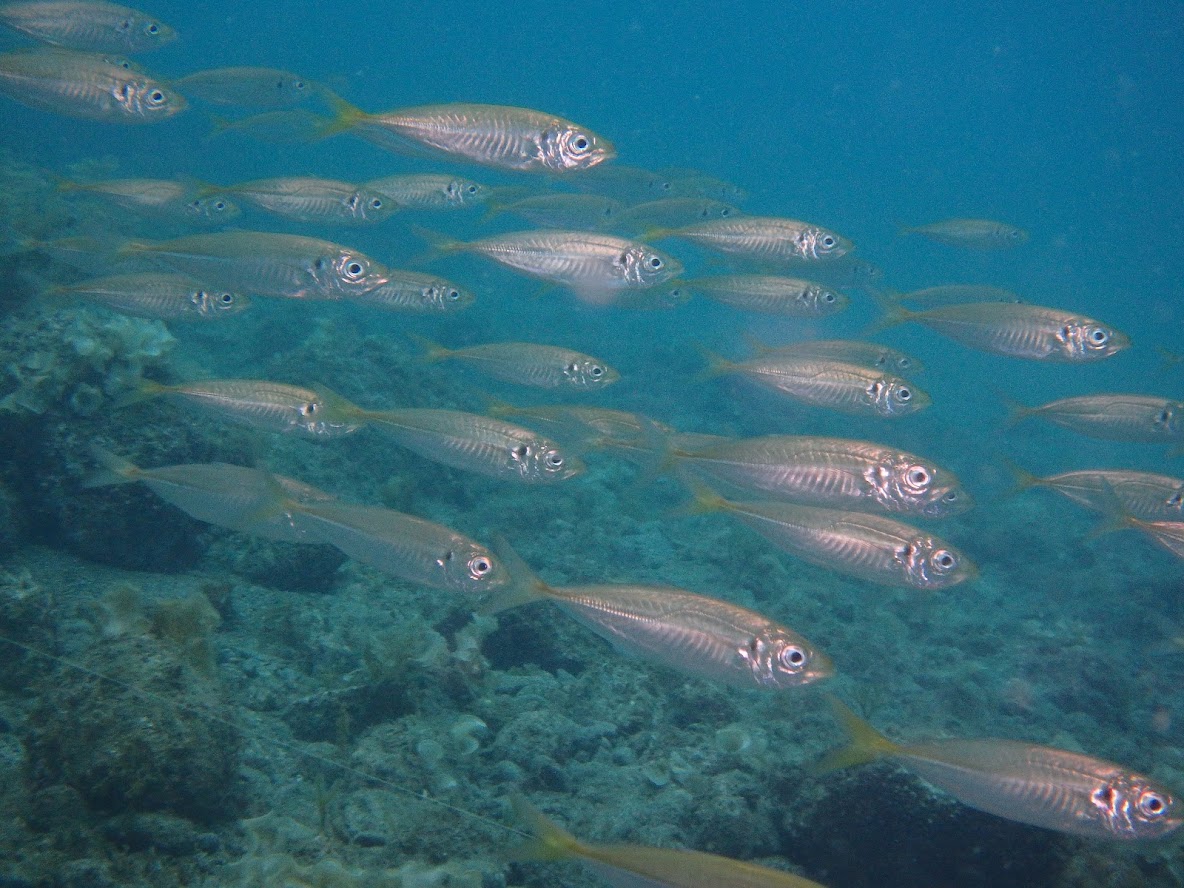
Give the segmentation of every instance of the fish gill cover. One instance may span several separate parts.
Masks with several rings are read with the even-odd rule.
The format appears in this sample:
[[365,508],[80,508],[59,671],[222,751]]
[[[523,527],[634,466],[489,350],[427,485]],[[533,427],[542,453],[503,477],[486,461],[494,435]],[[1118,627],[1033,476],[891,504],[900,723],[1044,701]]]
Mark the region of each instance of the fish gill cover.
[[[1184,885],[1178,827],[1184,779],[1184,387],[1179,144],[1184,14],[1166,3],[1079,10],[1054,5],[712,4],[154,3],[142,9],[74,1],[0,6],[0,589],[0,880],[6,885],[356,885],[731,884],[920,885]],[[847,748],[824,693],[852,705]]]

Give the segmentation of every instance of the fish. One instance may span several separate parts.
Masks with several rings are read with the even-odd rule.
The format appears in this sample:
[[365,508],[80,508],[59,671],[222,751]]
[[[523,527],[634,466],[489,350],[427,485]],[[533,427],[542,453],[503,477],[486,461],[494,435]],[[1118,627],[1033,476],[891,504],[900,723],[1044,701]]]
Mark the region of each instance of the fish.
[[803,403],[852,414],[893,418],[914,414],[931,404],[928,394],[904,378],[879,369],[831,358],[774,354],[738,362],[731,362],[708,353],[709,375],[736,374]]
[[1017,404],[1012,407],[1011,422],[1015,423],[1029,417],[1039,417],[1062,427],[1093,438],[1133,443],[1184,443],[1184,402],[1157,396],[1106,393],[1060,399],[1033,407]]
[[99,54],[47,47],[0,54],[0,93],[27,107],[78,118],[108,123],[144,124],[168,120],[185,109],[187,104],[184,98],[162,82],[138,70],[129,70]]
[[1042,487],[1054,490],[1082,506],[1101,513],[1110,513],[1114,504],[1123,514],[1144,522],[1184,521],[1184,479],[1159,474],[1128,470],[1076,470],[1039,478],[1016,468],[1019,489]]
[[672,193],[679,196],[714,199],[722,202],[740,203],[747,199],[748,195],[744,189],[735,184],[704,173],[700,170],[675,167],[664,167],[658,173],[670,181]]
[[1107,761],[1076,752],[1007,739],[947,739],[900,745],[885,737],[838,700],[831,700],[835,715],[849,737],[849,745],[827,755],[816,766],[815,771],[839,769],[884,759],[895,762],[968,806],[999,817],[1068,834],[1097,839],[1136,841],[1161,838],[1177,830],[1184,821],[1178,799],[1166,788],[1143,775]]
[[210,186],[210,191],[235,195],[261,209],[289,220],[304,222],[349,224],[385,222],[398,208],[397,203],[378,191],[340,180],[305,176],[292,176],[255,180],[224,187]]
[[601,195],[586,194],[553,193],[528,197],[507,203],[492,203],[485,217],[488,220],[503,213],[515,215],[541,227],[567,229],[594,230],[610,226],[626,206],[621,202]]
[[572,180],[574,186],[583,190],[606,194],[631,204],[677,196],[671,178],[642,168],[613,163],[596,166],[579,177]]
[[572,391],[601,389],[619,380],[620,374],[606,363],[594,357],[566,348],[526,342],[511,342],[491,343],[456,349],[450,349],[413,334],[414,338],[424,347],[426,359],[430,361],[461,360],[496,379],[516,384],[548,389],[561,388]]
[[51,296],[69,296],[101,304],[123,314],[168,321],[196,321],[213,320],[236,315],[247,309],[251,303],[248,296],[227,290],[213,290],[185,275],[145,272],[94,278],[68,285],[58,286],[44,292]]
[[680,672],[735,687],[780,690],[801,687],[830,677],[835,669],[828,657],[796,632],[744,607],[677,588],[616,584],[553,587],[545,583],[503,542],[498,551],[514,579],[507,591],[494,597],[479,610],[487,615],[535,601],[548,600],[623,652],[659,662]]
[[874,583],[932,591],[949,588],[977,576],[977,571],[970,559],[946,541],[891,518],[859,512],[773,501],[730,501],[700,486],[695,486],[693,513],[721,511],[728,513],[784,551],[809,563]]
[[518,272],[591,295],[618,289],[645,288],[670,280],[682,272],[682,265],[676,259],[641,242],[593,232],[554,230],[523,231],[498,235],[466,243],[448,239],[420,228],[420,232],[440,252],[472,252],[486,257]]
[[212,115],[213,128],[206,137],[207,141],[229,133],[241,133],[264,143],[283,144],[302,144],[315,141],[332,121],[330,117],[302,108],[269,111],[231,120]]
[[674,197],[647,201],[618,212],[613,221],[614,226],[642,233],[652,229],[679,228],[706,220],[731,218],[741,215],[741,211],[731,204],[705,197]]
[[340,437],[354,433],[365,425],[364,410],[325,388],[315,389],[267,381],[243,379],[218,379],[169,385],[142,378],[132,393],[116,404],[120,408],[151,398],[163,396],[179,398],[222,419],[281,434],[294,434],[315,440]]
[[337,116],[325,134],[348,131],[389,150],[406,151],[413,147],[495,168],[523,172],[559,174],[577,172],[591,168],[615,156],[615,149],[608,140],[577,124],[553,115],[530,109],[499,105],[456,103],[405,108],[374,114],[367,113],[337,97],[331,97]]
[[749,339],[759,355],[790,355],[833,358],[839,360],[898,373],[918,372],[924,369],[922,362],[910,355],[893,348],[865,340],[804,340],[780,346],[770,347],[754,342]]
[[166,179],[134,178],[79,182],[58,178],[57,189],[65,193],[79,193],[136,213],[195,222],[225,222],[239,215],[239,207],[225,195],[213,189],[207,189],[199,196],[199,187],[194,184]]
[[475,181],[446,174],[398,174],[371,180],[365,183],[365,187],[386,195],[403,207],[426,210],[444,210],[465,208],[486,203],[494,190]]
[[315,84],[296,73],[278,69],[246,66],[237,66],[198,71],[174,80],[173,84],[188,96],[216,105],[274,108],[287,108],[305,101],[317,94]]
[[158,49],[178,39],[177,31],[159,19],[134,9],[106,2],[84,2],[80,0],[41,0],[37,2],[7,3],[0,7],[0,22],[17,31],[42,42],[70,49],[103,52],[137,53]]
[[471,306],[476,299],[472,292],[442,277],[403,269],[388,269],[386,273],[388,280],[379,286],[348,297],[351,303],[392,311],[425,314],[451,313]]
[[[335,501],[319,502],[284,500],[274,504],[272,509],[305,535],[305,540],[332,544],[349,558],[410,582],[469,595],[485,594],[508,583],[509,576],[505,568],[487,547],[445,526],[384,507],[349,504]],[[263,515],[262,521],[275,520],[271,515]]]
[[516,850],[513,856],[517,859],[546,861],[578,860],[615,888],[771,888],[826,888],[820,884],[780,870],[693,850],[661,848],[628,844],[596,845],[582,842],[531,807],[518,796],[512,802],[519,818],[530,825],[536,839]]
[[741,275],[723,275],[679,280],[677,284],[695,293],[701,293],[716,301],[736,308],[795,318],[815,318],[829,316],[845,309],[850,301],[844,293],[807,280],[781,276],[745,274]]
[[813,436],[770,435],[752,438],[715,440],[705,446],[673,448],[671,455],[678,465],[714,483],[723,483],[741,490],[800,504],[936,518],[944,518],[966,513],[974,502],[955,474],[927,459],[902,450],[870,442]]
[[642,453],[642,462],[653,462],[656,455],[659,459],[666,448],[665,439],[675,434],[675,429],[641,414],[609,408],[562,405],[537,405],[526,407],[517,407],[495,401],[490,408],[490,413],[496,416],[509,415],[527,417],[532,424],[551,428],[565,440],[574,440],[582,447],[613,447],[627,454]]
[[551,483],[566,480],[582,473],[584,469],[582,461],[555,442],[530,430],[495,418],[449,409],[404,408],[362,412],[362,417],[377,429],[391,436],[401,445],[426,458],[445,465],[495,478],[532,483]]
[[853,244],[842,236],[817,225],[787,218],[754,216],[740,216],[735,218],[722,218],[651,234],[650,238],[671,236],[688,240],[718,252],[741,255],[747,258],[780,262],[809,262],[838,259],[853,250]]
[[969,347],[992,354],[1038,361],[1080,363],[1102,360],[1129,348],[1130,340],[1125,333],[1089,317],[1064,310],[1022,303],[983,302],[955,304],[922,311],[912,311],[898,305],[886,307],[887,317],[878,329],[906,322],[919,323]]
[[353,248],[314,238],[295,235],[247,231],[228,231],[194,235],[166,241],[130,241],[119,250],[119,257],[142,256],[156,258],[177,270],[218,286],[264,296],[299,299],[341,299],[363,294],[388,282],[391,276],[384,266]]
[[298,481],[259,469],[223,463],[185,464],[146,469],[138,467],[126,459],[94,444],[90,452],[100,468],[83,479],[83,487],[88,489],[113,485],[142,482],[159,497],[199,521],[279,541],[294,542],[316,542],[305,530],[294,525],[289,514],[277,508],[282,503],[325,503],[333,500],[331,495]]
[[1010,290],[996,286],[972,284],[955,284],[934,286],[903,293],[892,293],[891,298],[897,301],[905,301],[931,305],[986,302],[1020,303],[1024,300],[1017,294]]
[[1030,235],[1024,230],[1006,223],[984,219],[954,218],[925,225],[902,228],[900,233],[904,235],[915,234],[944,244],[983,250],[1005,249],[1015,247],[1028,241]]

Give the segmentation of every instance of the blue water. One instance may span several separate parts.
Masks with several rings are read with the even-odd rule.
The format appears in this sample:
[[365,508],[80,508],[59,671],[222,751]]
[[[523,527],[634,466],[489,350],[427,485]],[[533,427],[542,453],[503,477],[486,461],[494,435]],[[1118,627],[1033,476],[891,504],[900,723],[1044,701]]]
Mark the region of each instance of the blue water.
[[[1182,351],[1180,103],[1184,95],[1184,11],[1175,3],[1134,3],[1108,8],[998,3],[953,12],[947,3],[744,4],[742,11],[698,4],[441,3],[153,4],[181,39],[139,61],[165,79],[216,66],[264,65],[295,70],[369,111],[427,103],[484,102],[541,109],[575,120],[614,141],[620,165],[695,168],[746,189],[745,212],[809,220],[844,234],[897,291],[949,282],[1010,287],[1030,302],[1087,313],[1131,335],[1131,349],[1096,365],[1042,364],[975,352],[914,324],[878,331],[874,338],[920,357],[931,408],[891,422],[804,408],[731,378],[707,377],[701,347],[739,360],[748,342],[864,336],[881,314],[869,294],[854,288],[848,312],[816,322],[774,319],[697,300],[668,312],[593,307],[473,256],[431,260],[414,223],[466,240],[526,226],[508,217],[403,213],[378,227],[320,229],[245,212],[231,227],[312,234],[347,243],[392,266],[432,269],[475,291],[478,302],[462,314],[435,318],[353,311],[351,306],[257,299],[249,313],[214,326],[172,326],[173,350],[144,364],[157,379],[243,377],[328,386],[363,405],[486,409],[489,399],[560,404],[561,398],[491,382],[455,363],[424,365],[407,331],[455,346],[518,339],[577,347],[621,369],[621,383],[579,402],[641,412],[681,430],[733,435],[818,434],[879,441],[926,455],[958,473],[978,502],[973,512],[931,526],[977,562],[980,578],[932,595],[860,582],[796,560],[722,515],[685,517],[686,490],[603,451],[586,454],[588,474],[554,487],[527,488],[437,466],[370,432],[317,444],[228,427],[169,405],[78,414],[66,401],[84,370],[55,366],[68,381],[43,413],[0,412],[0,634],[167,697],[153,656],[185,660],[166,633],[141,621],[110,631],[113,589],[131,583],[144,611],[198,590],[217,606],[221,624],[204,631],[213,667],[179,685],[203,707],[215,703],[241,743],[226,803],[181,809],[167,788],[87,806],[76,775],[96,740],[52,714],[72,709],[55,693],[87,678],[70,666],[0,646],[3,806],[19,819],[0,836],[0,884],[278,884],[340,866],[326,884],[442,884],[594,884],[577,866],[505,863],[518,836],[469,814],[518,827],[505,799],[520,792],[582,838],[699,849],[794,871],[827,885],[1181,885],[1184,863],[1178,843],[1128,848],[1065,837],[973,812],[888,765],[818,777],[804,767],[840,740],[821,694],[738,692],[623,656],[545,604],[472,624],[468,604],[302,547],[283,548],[189,521],[144,491],[103,500],[78,488],[91,440],[150,464],[216,461],[260,464],[352,500],[398,507],[485,541],[501,533],[549,583],[635,582],[678,586],[754,608],[794,627],[830,653],[840,675],[827,685],[897,739],[1010,736],[1115,760],[1184,792],[1184,584],[1180,561],[1134,530],[1091,537],[1097,518],[1048,491],[1015,492],[1009,462],[1039,474],[1091,467],[1182,474],[1164,446],[1096,441],[1034,420],[1011,429],[1006,404],[1109,391],[1180,397],[1184,364],[1165,362],[1159,350]],[[265,144],[234,133],[211,140],[207,105],[145,128],[98,124],[25,108],[3,97],[4,227],[48,237],[75,235],[104,211],[55,193],[52,177],[150,176],[226,184],[269,176],[317,174],[359,182],[397,172],[448,171],[494,185],[548,182],[439,159],[395,155],[348,135],[304,144]],[[62,342],[112,316],[98,308],[64,314],[35,291],[79,274],[43,255],[5,249],[0,399],[19,384],[12,368],[36,349],[72,361]],[[899,227],[953,217],[999,218],[1032,234],[1016,250],[979,252],[898,236]],[[722,270],[704,251],[672,238],[661,243],[697,276]],[[134,718],[136,694],[115,705],[100,693],[82,719]],[[128,236],[156,237],[153,224],[107,219]],[[121,762],[132,773],[169,769],[133,752]],[[46,735],[71,737],[47,767]],[[467,717],[480,718],[473,751],[461,735]]]

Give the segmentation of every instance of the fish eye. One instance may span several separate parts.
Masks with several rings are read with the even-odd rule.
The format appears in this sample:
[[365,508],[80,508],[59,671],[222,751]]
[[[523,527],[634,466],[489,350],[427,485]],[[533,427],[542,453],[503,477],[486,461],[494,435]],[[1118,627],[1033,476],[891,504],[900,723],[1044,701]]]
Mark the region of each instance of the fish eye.
[[469,194],[476,194],[479,190],[477,185],[471,183],[466,189]]
[[929,472],[924,467],[917,466],[910,469],[907,476],[909,482],[915,486],[922,486],[928,484],[930,477]]
[[823,236],[821,239],[822,246],[826,249],[833,249],[836,245],[836,239],[832,236],[828,234]]
[[301,80],[296,80],[293,85],[295,89],[300,90],[305,89],[305,83]]
[[355,261],[348,264],[345,269],[348,276],[356,278],[361,276],[363,272],[363,268],[361,264]]
[[555,451],[551,451],[546,454],[545,461],[548,467],[556,469],[561,468],[564,464],[564,457]]
[[132,24],[129,19],[125,19],[119,23],[118,28],[120,30],[125,31],[130,29]]
[[520,444],[515,447],[511,451],[514,457],[518,459],[523,459],[529,454],[529,448],[524,444]]
[[1104,330],[1100,328],[1094,328],[1089,335],[1090,341],[1096,345],[1105,345],[1109,338],[1109,334]]
[[214,202],[213,206],[216,211],[222,211],[226,209],[226,203],[220,200]]
[[806,660],[806,654],[801,648],[794,646],[785,648],[780,655],[781,665],[788,670],[793,671],[799,670],[804,664]]
[[905,370],[910,369],[912,365],[912,360],[906,357],[902,357],[897,360],[897,365],[900,369]]
[[720,216],[727,219],[731,214],[731,208],[723,208],[720,212]]
[[375,197],[370,202],[370,207],[373,209],[381,209],[383,205],[383,201],[379,198]]
[[600,378],[604,373],[604,369],[597,365],[592,365],[589,369],[589,375],[595,378]]
[[664,264],[662,259],[658,256],[654,256],[649,260],[649,264],[652,269],[657,270],[661,269]]
[[952,554],[945,550],[939,550],[934,555],[933,561],[936,566],[944,570],[949,570],[955,566],[956,560]]
[[306,402],[300,409],[301,414],[305,416],[311,416],[315,415],[319,408],[319,404],[316,402]]
[[1138,803],[1139,809],[1143,815],[1151,818],[1155,818],[1164,814],[1168,807],[1167,800],[1159,793],[1152,791],[1146,791],[1139,796]]
[[901,387],[898,391],[897,395],[899,400],[903,402],[908,402],[912,397],[912,393],[910,389]]
[[470,560],[469,565],[472,574],[477,577],[481,577],[492,571],[492,563],[486,556],[476,556]]
[[157,89],[151,91],[148,95],[149,102],[153,104],[162,104],[165,100],[165,95],[161,90]]
[[155,23],[150,23],[146,29],[147,33],[154,35],[160,32],[159,26]]
[[452,301],[456,301],[460,299],[461,295],[459,290],[453,288],[448,290],[447,295],[448,300]]
[[587,138],[583,136],[578,136],[573,143],[575,148],[580,151],[586,150],[589,146],[589,142]]
[[959,497],[957,491],[951,490],[945,494],[942,498],[943,502],[952,503],[957,501]]
[[223,293],[219,298],[219,300],[223,305],[228,306],[233,304],[235,300],[235,296],[231,293]]
[[828,291],[823,294],[823,301],[827,303],[834,303],[836,299],[835,294]]

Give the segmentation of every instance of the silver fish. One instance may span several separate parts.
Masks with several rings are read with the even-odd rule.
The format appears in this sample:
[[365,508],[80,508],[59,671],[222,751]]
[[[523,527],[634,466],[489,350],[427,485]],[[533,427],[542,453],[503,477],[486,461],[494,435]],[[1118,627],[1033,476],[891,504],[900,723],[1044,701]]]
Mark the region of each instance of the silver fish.
[[972,507],[972,498],[953,473],[915,454],[873,443],[843,439],[807,436],[773,435],[753,438],[717,440],[704,446],[675,448],[674,455],[680,465],[713,482],[721,482],[742,490],[767,494],[779,499],[802,504],[940,518],[961,514]]
[[898,745],[874,729],[835,699],[832,704],[851,741],[850,745],[826,756],[817,767],[822,770],[853,766],[880,759],[890,759],[971,807],[1014,821],[1096,839],[1141,840],[1163,837],[1184,824],[1178,800],[1166,789],[1149,778],[1115,764],[1080,753],[1006,739],[952,739]]
[[503,381],[540,388],[562,388],[566,390],[593,390],[606,387],[619,379],[619,373],[604,362],[593,357],[570,349],[542,344],[519,342],[492,343],[457,349],[448,349],[421,337],[414,336],[424,346],[427,360],[462,360],[489,376]]
[[620,227],[642,232],[656,228],[679,228],[706,220],[732,218],[741,215],[741,211],[730,204],[704,197],[674,197],[648,201],[632,206],[616,215],[613,224]]
[[46,291],[53,295],[66,295],[98,303],[124,314],[147,318],[177,321],[211,320],[238,314],[250,305],[249,297],[226,290],[213,290],[184,275],[145,272],[95,278]]
[[404,207],[428,210],[442,210],[468,207],[478,205],[487,201],[492,191],[489,187],[468,179],[444,174],[399,174],[372,180],[366,183],[366,187],[388,196]]
[[481,594],[504,586],[509,580],[508,573],[488,548],[442,525],[386,508],[332,502],[322,503],[290,502],[282,505],[281,510],[289,514],[292,525],[307,534],[308,538],[331,544],[354,560],[403,579],[432,587],[468,594]]
[[802,279],[768,275],[725,275],[679,280],[677,284],[697,293],[701,293],[718,302],[742,309],[767,313],[784,317],[813,318],[828,316],[843,310],[849,305],[849,299],[845,294],[826,286]]
[[399,208],[394,201],[375,190],[339,180],[299,176],[256,180],[211,190],[233,194],[264,210],[290,220],[305,222],[350,224],[383,222]]
[[916,234],[944,244],[985,250],[1010,248],[1026,242],[1030,236],[1026,231],[1011,225],[993,220],[960,218],[945,220],[921,226],[907,227],[901,230],[901,235]]
[[939,285],[902,293],[891,294],[895,300],[921,303],[925,305],[936,305],[958,303],[1000,302],[1009,303],[1019,303],[1023,301],[1019,295],[1007,289],[988,285],[963,284],[959,285]]
[[1036,407],[1018,406],[1013,411],[1013,422],[1029,417],[1039,417],[1057,425],[1094,438],[1135,443],[1184,443],[1184,402],[1161,397],[1130,394],[1100,394],[1059,399]]
[[0,21],[9,27],[45,43],[77,50],[136,53],[156,49],[177,39],[177,32],[162,21],[137,10],[106,2],[84,2],[80,0],[40,0],[36,2],[7,3],[0,7]]
[[458,103],[405,108],[377,114],[369,114],[339,99],[334,99],[338,117],[332,129],[353,132],[383,147],[399,151],[416,146],[496,168],[528,172],[565,173],[588,169],[616,155],[611,143],[587,129],[562,118],[534,110],[507,106]]
[[805,340],[776,347],[756,346],[758,353],[762,355],[802,356],[825,357],[890,371],[896,373],[905,373],[923,370],[923,363],[912,356],[893,348],[864,340]]
[[1083,506],[1099,512],[1108,513],[1115,504],[1124,514],[1142,521],[1184,521],[1184,479],[1164,475],[1128,470],[1078,470],[1038,478],[1024,473],[1020,482],[1022,488],[1037,486],[1052,489]]
[[302,299],[340,299],[363,294],[388,282],[390,275],[384,266],[352,248],[319,239],[295,235],[242,231],[229,231],[196,235],[160,242],[131,241],[120,250],[120,256],[149,256],[159,259],[177,270],[219,286],[258,295]]
[[365,412],[364,417],[377,428],[391,435],[403,446],[433,461],[491,477],[533,483],[547,483],[565,480],[583,472],[583,463],[573,454],[569,454],[556,443],[530,430],[494,418],[454,410],[405,408],[401,409]]
[[197,196],[198,189],[193,185],[173,180],[131,178],[88,182],[58,181],[58,190],[68,193],[79,193],[136,213],[188,221],[211,222],[224,222],[237,216],[240,208],[224,194],[207,189],[201,196]]
[[490,613],[538,600],[549,600],[622,651],[660,662],[679,671],[737,687],[779,690],[798,687],[830,677],[834,668],[826,655],[797,633],[753,611],[720,600],[674,588],[628,585],[548,586],[511,553],[500,552],[516,581],[507,593],[493,598],[482,612]]
[[916,312],[897,306],[889,309],[887,325],[908,321],[919,323],[963,344],[985,352],[1024,359],[1057,362],[1089,362],[1109,357],[1128,347],[1131,341],[1124,333],[1086,316],[1058,309],[1020,303],[985,302],[957,304]]
[[669,236],[679,237],[720,252],[782,262],[810,262],[826,259],[836,259],[853,250],[853,244],[838,234],[816,225],[796,220],[777,217],[741,216],[734,218],[716,219],[664,232]]
[[492,203],[485,218],[490,219],[505,212],[517,216],[539,226],[548,228],[596,230],[610,226],[624,209],[624,204],[612,198],[593,194],[554,193],[523,198],[509,203]]
[[137,124],[164,121],[185,110],[185,99],[163,83],[140,71],[129,70],[99,54],[52,48],[40,48],[0,54],[0,93],[28,107],[79,118],[112,123]]
[[976,570],[968,558],[944,540],[890,518],[865,513],[771,501],[736,502],[700,490],[695,493],[700,511],[727,511],[782,550],[813,564],[872,582],[931,591],[948,588],[975,576]]
[[388,280],[379,286],[351,297],[353,303],[393,311],[426,314],[448,313],[461,310],[473,304],[476,298],[472,292],[446,279],[433,275],[400,269],[388,269],[386,273]]
[[912,414],[928,406],[931,400],[926,393],[905,379],[878,369],[830,358],[774,354],[735,363],[712,357],[710,373],[734,373],[807,404],[859,415],[871,415],[890,418]]
[[214,104],[223,105],[283,108],[298,104],[318,94],[314,84],[298,74],[278,69],[245,66],[213,69],[198,71],[173,81],[186,95]]

